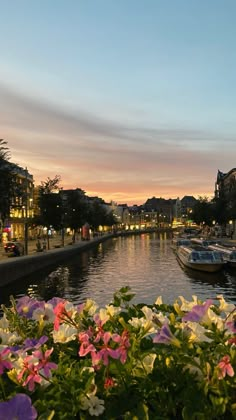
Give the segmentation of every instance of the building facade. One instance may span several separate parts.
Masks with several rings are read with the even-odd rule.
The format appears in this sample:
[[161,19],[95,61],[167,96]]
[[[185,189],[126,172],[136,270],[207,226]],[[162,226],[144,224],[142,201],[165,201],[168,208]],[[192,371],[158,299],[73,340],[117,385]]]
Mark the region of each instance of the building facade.
[[4,220],[2,220],[2,242],[5,242],[9,240],[16,239],[23,240],[27,234],[32,235],[32,229],[29,225],[30,220],[34,217],[34,210],[35,206],[34,199],[34,185],[33,176],[28,172],[27,168],[24,169],[17,165],[8,162],[7,164],[11,175],[13,188],[13,193],[11,197],[10,212],[9,216]]

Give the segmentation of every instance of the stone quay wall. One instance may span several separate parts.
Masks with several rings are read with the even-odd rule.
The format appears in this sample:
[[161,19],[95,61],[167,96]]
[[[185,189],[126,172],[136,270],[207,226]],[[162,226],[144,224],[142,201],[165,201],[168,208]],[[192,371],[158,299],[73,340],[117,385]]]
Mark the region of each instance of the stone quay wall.
[[100,243],[105,241],[114,236],[110,234],[95,238],[88,241],[82,241],[78,243],[61,248],[54,249],[43,252],[39,252],[32,255],[10,258],[6,260],[0,262],[0,287],[12,283],[17,280],[23,277],[39,270],[48,266],[59,263],[64,260],[82,252],[86,250],[96,246]]

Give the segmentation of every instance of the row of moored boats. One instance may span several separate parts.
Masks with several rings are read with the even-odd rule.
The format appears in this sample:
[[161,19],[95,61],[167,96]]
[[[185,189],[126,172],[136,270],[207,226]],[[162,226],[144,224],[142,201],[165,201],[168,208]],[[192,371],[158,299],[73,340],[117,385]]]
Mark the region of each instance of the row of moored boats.
[[217,241],[203,239],[201,238],[187,238],[175,237],[172,242],[172,246],[177,256],[182,263],[187,267],[197,270],[208,272],[216,272],[220,270],[225,266],[236,267],[236,247],[231,246],[226,244],[217,243]]

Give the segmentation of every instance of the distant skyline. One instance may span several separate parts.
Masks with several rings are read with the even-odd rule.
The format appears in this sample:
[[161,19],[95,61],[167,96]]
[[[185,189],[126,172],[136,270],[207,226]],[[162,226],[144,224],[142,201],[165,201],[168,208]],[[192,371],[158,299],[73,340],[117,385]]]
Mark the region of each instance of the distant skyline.
[[142,204],[150,197],[176,198],[188,195],[213,197],[217,170],[227,172],[236,166],[236,51],[235,47],[236,33],[236,2],[232,0],[181,0],[177,2],[172,0],[120,0],[116,2],[109,0],[63,0],[51,1],[13,0],[9,2],[0,0],[1,14],[0,39],[0,137],[7,141],[11,154],[11,161],[25,167],[33,174],[36,184],[60,174],[62,180],[60,185],[64,188],[81,188],[90,196],[98,196],[107,201],[131,204]]

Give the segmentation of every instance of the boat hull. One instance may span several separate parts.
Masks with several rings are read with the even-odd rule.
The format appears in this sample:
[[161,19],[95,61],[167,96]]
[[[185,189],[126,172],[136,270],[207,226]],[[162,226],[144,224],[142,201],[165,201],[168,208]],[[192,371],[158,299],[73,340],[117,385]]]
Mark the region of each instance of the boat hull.
[[217,272],[221,270],[225,264],[220,264],[222,263],[216,264],[206,264],[194,262],[194,263],[187,261],[183,258],[182,258],[177,254],[179,259],[182,263],[184,265],[189,268],[200,271],[212,273]]
[[203,248],[199,248],[195,249],[191,247],[180,246],[177,250],[176,254],[178,258],[182,263],[182,264],[191,269],[204,272],[213,273],[221,270],[225,265],[223,258],[219,252],[209,251]]

